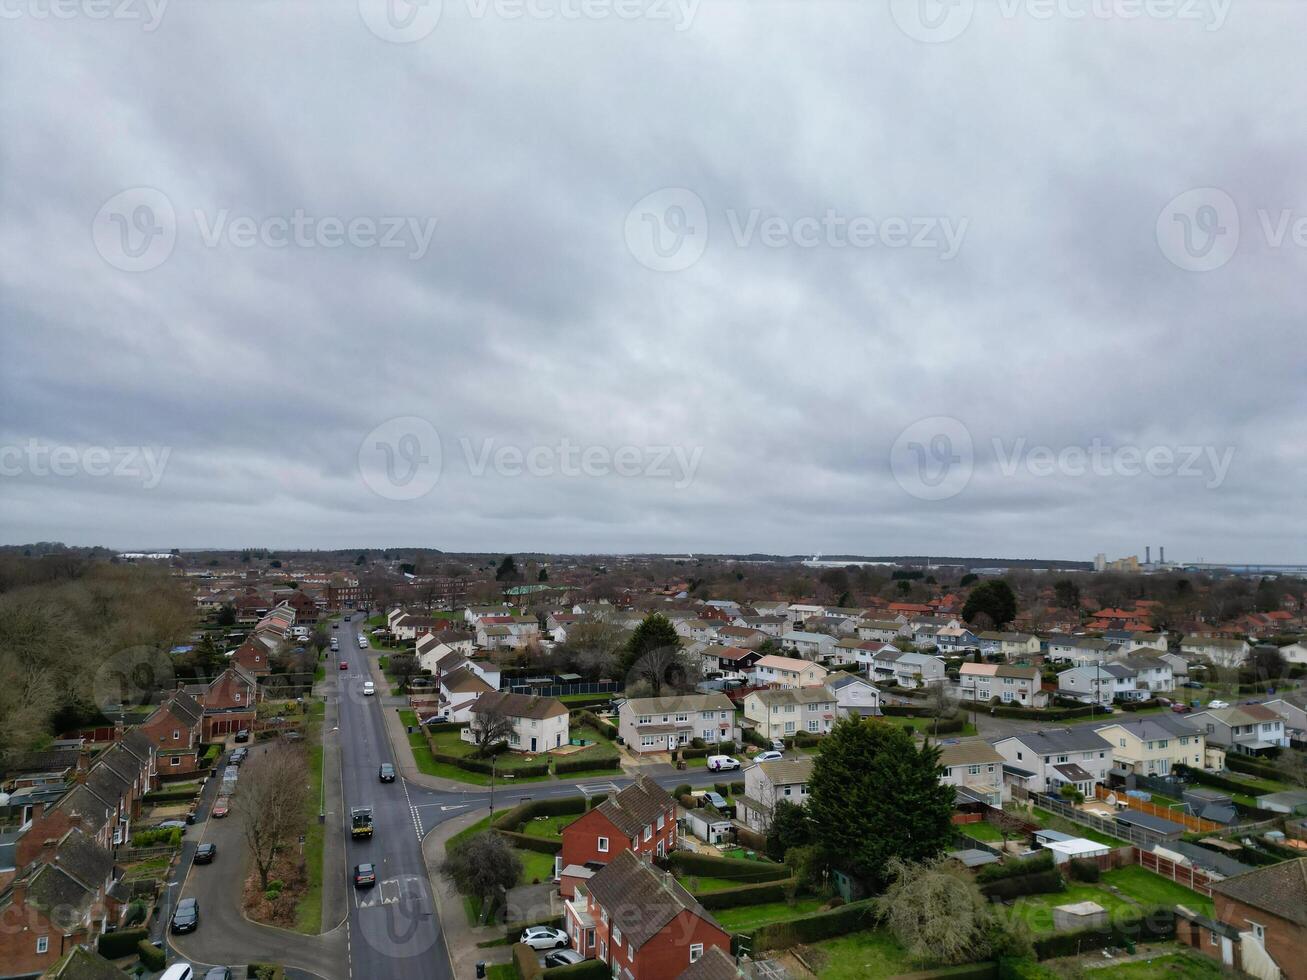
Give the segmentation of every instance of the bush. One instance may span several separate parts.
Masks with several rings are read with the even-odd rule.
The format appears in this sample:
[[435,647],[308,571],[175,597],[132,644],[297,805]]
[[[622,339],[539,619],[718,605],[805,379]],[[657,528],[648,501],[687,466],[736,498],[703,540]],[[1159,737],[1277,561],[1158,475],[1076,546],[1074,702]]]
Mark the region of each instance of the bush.
[[513,962],[516,968],[518,977],[522,980],[537,980],[543,976],[543,972],[538,955],[531,947],[521,943],[515,943],[512,950]]
[[682,747],[679,751],[681,757],[685,759],[700,758],[705,758],[711,754],[719,754],[712,748],[705,746],[696,748],[691,746],[689,747]]
[[[586,809],[585,797],[575,796],[542,799],[526,801],[500,813],[491,822],[491,826],[498,830],[519,831],[527,821],[539,816],[553,816],[584,813]],[[602,796],[594,797],[596,803],[601,800]]]
[[979,883],[983,883],[1050,870],[1054,869],[1053,852],[1048,850],[1041,850],[1029,858],[1022,860],[1011,860],[998,864],[987,865],[977,874],[976,879]]
[[135,926],[144,921],[148,913],[148,907],[145,901],[137,899],[130,902],[126,910],[124,917],[124,925],[128,927]]
[[979,887],[985,898],[1007,900],[1027,895],[1056,893],[1065,890],[1065,883],[1060,872],[1056,870],[1050,870],[987,882]]
[[877,917],[874,898],[842,906],[831,911],[774,923],[759,928],[753,935],[753,949],[757,951],[784,948],[801,943],[809,943],[873,927]]
[[730,790],[733,795],[742,795],[745,791],[745,783],[742,781],[738,781],[730,783]]
[[734,755],[737,750],[736,742],[727,740],[720,743],[717,747],[720,754],[730,755]]
[[607,980],[610,976],[610,967],[601,960],[591,959],[576,964],[548,969],[544,973],[544,978],[566,978],[566,980]]
[[742,741],[759,748],[767,749],[771,748],[770,741],[762,736],[756,729],[751,728],[747,728],[742,730]]
[[1058,933],[1035,940],[1034,947],[1039,959],[1076,955],[1082,952],[1112,946],[1123,946],[1129,940],[1169,939],[1175,935],[1175,911],[1158,905],[1117,919],[1106,929],[1089,929]]
[[560,775],[565,773],[598,770],[620,769],[620,756],[614,752],[609,754],[598,753],[576,757],[555,758],[554,763],[554,774]]
[[142,798],[145,803],[158,803],[185,802],[195,799],[197,795],[197,789],[185,789],[181,790],[161,790],[148,793]]
[[680,797],[690,795],[692,791],[691,785],[682,783],[673,789],[671,795],[675,798],[679,799]]
[[782,864],[721,857],[678,850],[672,852],[668,860],[669,865],[683,875],[691,875],[754,883],[779,880],[791,877],[790,869]]
[[714,783],[713,787],[715,792],[724,797],[729,796],[729,786],[725,783]]
[[521,833],[496,828],[495,832],[509,842],[512,846],[541,853],[556,854],[560,852],[562,845],[560,841],[531,836]]
[[[793,892],[797,885],[796,879],[788,878],[783,880],[769,881],[732,888],[695,894],[696,898],[705,909],[713,910],[748,905],[786,901]],[[692,881],[681,881],[685,885],[692,884]]]
[[166,964],[166,955],[163,949],[157,948],[146,939],[142,939],[138,943],[136,948],[142,964],[149,970],[155,972],[163,971]]
[[182,828],[154,828],[140,831],[134,834],[131,842],[133,848],[141,848],[159,846],[181,847]]
[[285,970],[281,965],[269,963],[253,963],[247,965],[247,976],[253,980],[285,980]]
[[1069,863],[1069,869],[1071,877],[1078,881],[1086,883],[1097,883],[1100,879],[1101,873],[1097,862],[1091,859],[1073,858]]
[[698,749],[707,747],[705,741],[699,737],[694,737],[691,741],[691,747]]
[[148,931],[144,929],[123,929],[118,931],[102,934],[99,938],[97,945],[97,952],[107,959],[115,959],[126,956],[136,950],[138,942],[148,938]]

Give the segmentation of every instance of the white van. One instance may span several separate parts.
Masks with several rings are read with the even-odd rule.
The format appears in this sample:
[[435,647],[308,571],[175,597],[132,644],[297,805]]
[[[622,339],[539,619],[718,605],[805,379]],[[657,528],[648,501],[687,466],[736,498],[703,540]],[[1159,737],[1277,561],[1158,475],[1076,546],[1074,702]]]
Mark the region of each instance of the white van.
[[366,681],[363,686],[363,694],[366,696],[371,696],[375,694],[375,686],[373,681]]
[[741,769],[741,763],[736,759],[730,756],[722,755],[716,755],[707,757],[706,766],[709,771],[731,771]]
[[190,964],[184,963],[176,963],[169,967],[161,976],[158,980],[194,980],[194,973]]

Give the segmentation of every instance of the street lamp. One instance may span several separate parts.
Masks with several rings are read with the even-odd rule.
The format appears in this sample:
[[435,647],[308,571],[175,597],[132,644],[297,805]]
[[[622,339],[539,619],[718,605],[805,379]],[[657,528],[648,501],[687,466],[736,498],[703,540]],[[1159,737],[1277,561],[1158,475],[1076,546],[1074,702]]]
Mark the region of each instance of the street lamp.
[[167,883],[164,894],[164,914],[162,918],[162,926],[160,942],[164,958],[164,965],[167,966],[168,946],[169,913],[171,904],[171,891],[181,883],[174,881]]
[[492,755],[491,762],[492,770],[491,775],[489,809],[493,816],[494,808],[494,791],[497,760],[497,755]]

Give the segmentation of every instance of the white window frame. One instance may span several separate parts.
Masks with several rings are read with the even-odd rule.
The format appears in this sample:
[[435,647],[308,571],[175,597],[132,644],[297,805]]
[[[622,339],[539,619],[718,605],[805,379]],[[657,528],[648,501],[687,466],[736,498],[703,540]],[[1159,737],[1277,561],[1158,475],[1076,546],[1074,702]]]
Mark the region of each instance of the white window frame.
[[597,838],[596,845],[598,853],[608,853],[609,849],[609,838],[602,836]]
[[37,955],[43,955],[49,952],[49,936],[38,936],[36,942],[36,951]]
[[690,963],[696,962],[704,954],[704,946],[701,942],[697,944],[691,944],[689,948],[689,959]]

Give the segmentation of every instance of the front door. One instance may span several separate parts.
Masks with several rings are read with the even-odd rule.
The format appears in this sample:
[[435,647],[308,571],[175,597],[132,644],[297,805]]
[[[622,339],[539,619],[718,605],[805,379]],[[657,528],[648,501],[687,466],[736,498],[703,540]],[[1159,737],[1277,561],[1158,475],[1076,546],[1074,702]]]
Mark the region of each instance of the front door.
[[530,751],[535,752],[537,748],[537,738],[533,736],[531,738]]

